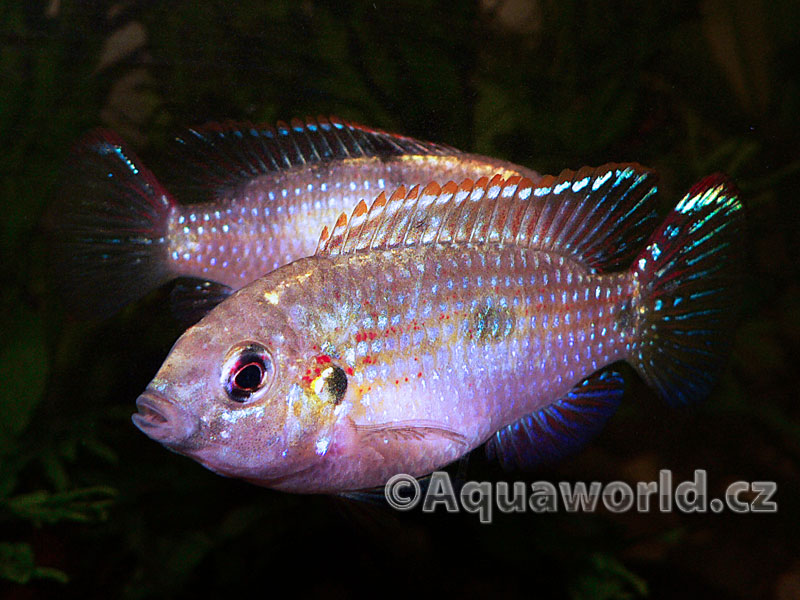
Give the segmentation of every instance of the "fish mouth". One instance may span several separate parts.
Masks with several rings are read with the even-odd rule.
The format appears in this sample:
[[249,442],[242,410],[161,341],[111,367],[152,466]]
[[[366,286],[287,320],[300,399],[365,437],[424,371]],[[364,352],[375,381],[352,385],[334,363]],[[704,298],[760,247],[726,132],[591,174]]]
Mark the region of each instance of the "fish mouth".
[[138,397],[136,404],[138,412],[132,415],[132,421],[137,428],[150,438],[170,446],[179,446],[186,442],[197,430],[197,421],[191,418],[186,412],[155,390],[148,389]]

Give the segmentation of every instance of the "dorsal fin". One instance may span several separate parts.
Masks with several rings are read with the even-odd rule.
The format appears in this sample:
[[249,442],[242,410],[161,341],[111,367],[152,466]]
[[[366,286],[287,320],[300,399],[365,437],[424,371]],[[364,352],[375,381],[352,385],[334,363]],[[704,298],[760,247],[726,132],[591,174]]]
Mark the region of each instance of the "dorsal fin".
[[458,184],[450,182],[442,186],[431,182],[423,190],[398,188],[388,200],[381,194],[365,216],[363,208],[357,208],[358,214],[349,227],[342,214],[332,234],[317,250],[323,254],[344,254],[368,249],[386,249],[435,243],[502,243],[556,252],[571,256],[591,268],[608,271],[628,265],[650,231],[648,223],[655,215],[650,198],[656,191],[654,172],[636,164],[609,164],[597,168],[585,167],[577,171],[565,170],[558,176],[546,176],[535,186],[530,179],[514,176],[504,180],[499,175],[474,182],[467,179]]
[[331,237],[327,226],[324,226],[319,238],[314,254],[320,254],[325,246],[327,241]]
[[288,124],[279,121],[275,126],[242,122],[209,123],[200,127],[192,128],[175,138],[179,148],[172,159],[181,176],[187,177],[191,185],[198,185],[218,191],[235,187],[261,175],[316,163],[322,163],[349,158],[372,157],[383,158],[402,155],[451,155],[462,153],[449,146],[422,141],[345,121],[333,116],[293,120]]
[[368,214],[368,208],[364,200],[362,198],[354,209],[350,218],[347,229],[348,235],[342,245],[343,251],[345,253],[352,249],[352,247],[359,238],[363,224],[367,218]]

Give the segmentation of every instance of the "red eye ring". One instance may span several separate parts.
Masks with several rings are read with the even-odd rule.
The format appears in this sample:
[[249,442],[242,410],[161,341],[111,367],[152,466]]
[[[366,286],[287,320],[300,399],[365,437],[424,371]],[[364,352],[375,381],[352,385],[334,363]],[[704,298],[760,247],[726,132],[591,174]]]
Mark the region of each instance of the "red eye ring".
[[235,389],[250,393],[256,391],[259,387],[263,379],[265,372],[265,366],[261,360],[256,361],[252,361],[237,368],[234,373],[232,379],[232,384]]
[[247,402],[255,394],[263,390],[270,381],[273,370],[272,360],[266,348],[257,343],[244,343],[236,346],[229,351],[222,372],[222,383],[229,399],[239,403]]

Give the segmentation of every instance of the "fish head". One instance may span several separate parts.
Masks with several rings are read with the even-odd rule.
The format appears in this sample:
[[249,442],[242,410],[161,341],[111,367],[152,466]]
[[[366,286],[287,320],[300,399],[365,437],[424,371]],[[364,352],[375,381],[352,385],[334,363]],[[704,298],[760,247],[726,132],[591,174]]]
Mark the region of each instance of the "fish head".
[[175,452],[191,457],[213,471],[223,475],[245,479],[265,486],[276,486],[323,461],[331,443],[339,405],[346,390],[347,380],[342,369],[331,363],[329,358],[320,359],[320,352],[307,332],[294,325],[280,305],[264,301],[262,286],[257,283],[241,290],[223,302],[179,338],[155,377],[138,399],[133,422],[142,432]]

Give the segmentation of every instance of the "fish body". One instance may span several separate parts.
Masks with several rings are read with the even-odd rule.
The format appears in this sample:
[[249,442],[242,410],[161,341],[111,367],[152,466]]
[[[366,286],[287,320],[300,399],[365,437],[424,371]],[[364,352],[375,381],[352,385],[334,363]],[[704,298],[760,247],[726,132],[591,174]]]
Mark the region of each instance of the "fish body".
[[382,191],[392,191],[401,186],[418,184],[441,178],[443,182],[452,179],[478,178],[499,172],[508,177],[528,170],[487,157],[449,154],[444,156],[430,155],[402,155],[384,158],[366,157],[331,164],[325,163],[259,177],[219,197],[212,203],[173,207],[168,221],[166,252],[172,274],[216,281],[234,290],[275,269],[314,252],[322,225],[334,222],[342,212],[350,212],[362,198],[373,198]]
[[379,196],[369,209],[363,203],[323,235],[316,253],[274,271],[234,294],[183,335],[138,403],[134,423],[149,436],[221,473],[290,492],[347,492],[380,485],[397,472],[421,476],[455,460],[482,444],[505,466],[528,466],[585,442],[616,409],[623,381],[606,367],[620,360],[631,362],[664,399],[683,404],[706,394],[722,364],[724,336],[730,327],[729,295],[735,280],[735,246],[742,210],[730,182],[716,175],[695,186],[660,227],[650,234],[654,174],[635,165],[609,165],[532,181],[516,177],[431,185]]
[[350,212],[362,198],[374,198],[380,191],[437,180],[477,178],[498,173],[539,178],[535,172],[506,162],[341,121],[333,117],[270,127],[231,123],[195,128],[178,138],[173,171],[181,172],[204,202],[181,205],[113,132],[97,130],[78,145],[63,194],[64,200],[56,206],[51,219],[55,236],[55,272],[71,305],[91,314],[106,314],[173,278],[190,277],[215,284],[180,286],[180,290],[203,311],[233,291],[280,266],[313,253],[322,226],[335,220],[341,212]]

